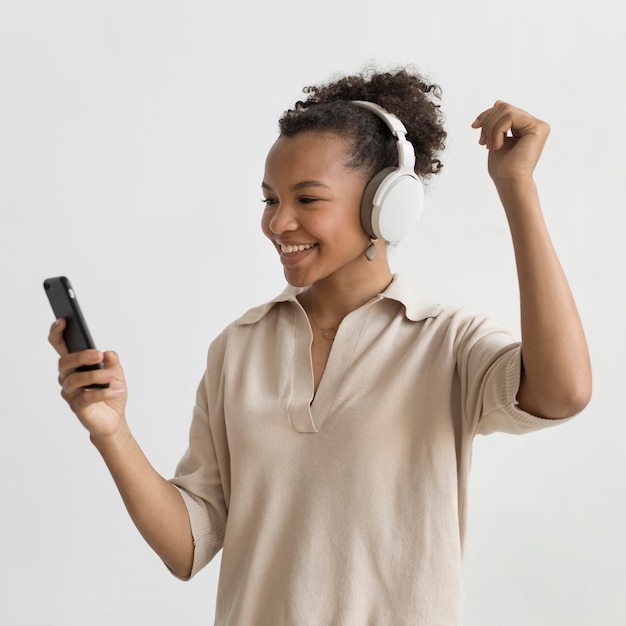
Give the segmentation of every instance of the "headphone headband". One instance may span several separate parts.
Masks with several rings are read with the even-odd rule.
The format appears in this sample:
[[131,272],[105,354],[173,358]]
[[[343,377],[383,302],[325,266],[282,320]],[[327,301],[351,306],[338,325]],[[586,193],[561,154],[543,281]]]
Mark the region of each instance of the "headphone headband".
[[406,140],[407,130],[403,123],[396,115],[389,112],[378,104],[367,101],[360,101],[354,100],[353,103],[363,108],[370,110],[383,120],[397,139],[397,145],[399,164],[400,169],[413,171],[415,164],[415,152],[411,143]]
[[404,125],[396,115],[389,112],[378,104],[368,101],[354,100],[353,103],[359,106],[370,110],[380,117],[384,121],[395,136],[398,137],[400,133],[406,135],[407,131]]
[[421,181],[414,172],[415,160],[415,151],[413,146],[406,138],[407,131],[400,119],[377,104],[369,101],[353,100],[353,104],[369,110],[382,119],[396,138],[396,145],[398,153],[398,167],[387,168],[376,174],[368,184],[365,190],[361,207],[361,221],[363,228],[370,236],[383,239],[390,242],[399,241],[418,220],[421,213],[423,202],[423,189]]

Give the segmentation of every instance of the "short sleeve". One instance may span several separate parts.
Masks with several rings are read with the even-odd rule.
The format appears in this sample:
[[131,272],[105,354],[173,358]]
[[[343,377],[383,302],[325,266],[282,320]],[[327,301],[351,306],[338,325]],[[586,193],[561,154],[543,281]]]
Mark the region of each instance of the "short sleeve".
[[520,434],[560,424],[570,419],[548,419],[535,416],[520,409],[516,398],[519,388],[522,365],[521,345],[509,332],[497,327],[489,318],[475,318],[466,331],[457,354],[457,364],[461,378],[461,386],[463,390],[465,417],[469,431],[480,434],[489,434],[493,432],[502,432]]
[[223,415],[220,337],[214,342],[209,350],[207,369],[198,388],[189,435],[189,446],[177,466],[175,476],[169,481],[179,489],[187,508],[194,542],[194,556],[191,577],[204,567],[222,547],[227,517],[227,494],[229,456],[224,429]]

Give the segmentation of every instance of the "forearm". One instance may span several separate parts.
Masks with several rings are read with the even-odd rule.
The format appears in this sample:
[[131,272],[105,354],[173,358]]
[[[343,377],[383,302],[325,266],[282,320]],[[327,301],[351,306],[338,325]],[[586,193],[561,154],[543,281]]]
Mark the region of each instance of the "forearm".
[[145,456],[128,428],[125,426],[113,435],[105,437],[91,437],[92,442],[101,454],[118,488],[130,516],[143,537],[173,572],[182,577],[187,577],[191,572],[193,557],[193,541],[186,507],[180,494],[176,488],[157,473]]
[[549,418],[561,418],[575,414],[587,404],[591,391],[591,370],[584,332],[570,288],[550,239],[542,214],[536,187],[530,178],[520,181],[497,182],[497,188],[508,218],[515,252],[520,294],[523,372],[517,399],[522,409],[537,415]]

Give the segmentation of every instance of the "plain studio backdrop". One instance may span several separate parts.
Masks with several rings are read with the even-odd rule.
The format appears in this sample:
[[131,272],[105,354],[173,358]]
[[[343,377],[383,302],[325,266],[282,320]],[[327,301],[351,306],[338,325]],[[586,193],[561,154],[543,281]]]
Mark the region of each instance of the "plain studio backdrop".
[[277,255],[259,231],[264,156],[277,135],[277,117],[301,96],[301,87],[376,63],[381,69],[412,63],[441,85],[449,138],[443,173],[430,185],[424,219],[393,255],[393,268],[442,303],[484,310],[519,333],[518,297],[514,261],[505,218],[486,170],[486,155],[470,122],[500,97],[550,122],[553,130],[536,174],[546,218],[578,303],[592,352],[595,386],[591,406],[567,425],[521,437],[498,434],[476,440],[466,558],[466,624],[470,626],[617,626],[626,623],[624,415],[621,393],[626,383],[622,353],[625,347],[623,155],[626,126],[626,5],[609,0],[566,3],[547,0],[438,3],[391,0],[380,6],[351,0],[296,3],[277,0],[255,3],[24,0],[0,7],[0,279],[2,291],[0,429],[2,488],[0,622],[11,626],[212,624],[219,557],[188,584],[174,579],[138,535],[96,450],[59,395],[55,355],[46,340],[52,315],[42,288],[43,278],[63,274],[72,279],[98,347],[120,352],[130,388],[128,415],[133,432],[158,471],[169,477],[185,448],[194,395],[210,340],[231,320],[281,291],[284,281]]

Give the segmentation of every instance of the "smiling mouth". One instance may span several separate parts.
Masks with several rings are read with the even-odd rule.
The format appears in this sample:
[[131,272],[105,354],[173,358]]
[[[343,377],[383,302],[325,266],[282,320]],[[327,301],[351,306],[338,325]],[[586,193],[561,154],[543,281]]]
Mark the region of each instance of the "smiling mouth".
[[280,251],[282,255],[292,255],[296,253],[311,249],[318,244],[299,244],[301,245],[280,244]]

